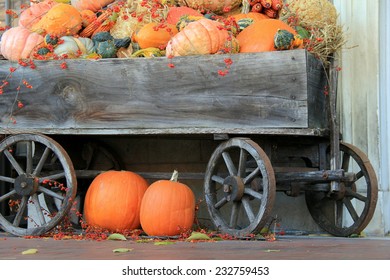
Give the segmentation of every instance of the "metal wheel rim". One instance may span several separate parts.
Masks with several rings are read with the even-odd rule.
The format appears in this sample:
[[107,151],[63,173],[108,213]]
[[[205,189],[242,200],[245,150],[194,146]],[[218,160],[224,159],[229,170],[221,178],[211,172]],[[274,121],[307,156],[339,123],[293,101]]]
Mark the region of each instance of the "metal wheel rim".
[[[320,227],[333,235],[344,237],[361,233],[371,220],[376,207],[378,192],[378,184],[375,172],[368,158],[363,152],[353,145],[345,143],[340,143],[340,151],[342,152],[341,167],[346,171],[352,171],[348,169],[354,164],[360,169],[356,173],[356,180],[352,183],[345,184],[345,193],[344,197],[337,199],[331,196],[330,197],[324,192],[307,191],[305,196],[309,211],[313,218]],[[356,190],[356,183],[365,184],[365,185],[358,190]],[[351,225],[342,225],[352,219]],[[361,194],[363,188],[365,191],[366,195]],[[361,207],[362,202],[365,206]]]
[[[209,213],[216,228],[224,233],[234,236],[247,236],[260,230],[265,224],[274,204],[276,189],[275,175],[272,166],[268,157],[262,149],[254,142],[248,139],[237,138],[233,138],[221,144],[216,148],[209,161],[206,171],[204,184],[205,198],[208,208]],[[243,180],[245,187],[243,191],[242,198],[237,201],[226,201],[226,198],[219,197],[223,191],[223,181],[230,176],[238,177]],[[240,228],[237,227],[239,211],[242,211],[248,220],[246,224]],[[228,172],[227,177],[216,173],[221,162],[228,170],[230,166],[234,166]],[[254,190],[251,185],[258,177],[262,186],[261,192]],[[229,221],[223,217],[222,211],[223,207],[231,207]],[[231,153],[234,149],[239,150],[239,158],[237,163],[232,162]],[[247,172],[248,166],[247,159],[252,158],[256,164],[253,171]],[[251,210],[249,200],[254,200],[259,204],[255,211]]]
[[[0,225],[6,231],[17,236],[38,236],[43,234],[54,228],[67,214],[71,207],[77,191],[77,183],[73,165],[66,151],[55,141],[49,137],[38,134],[17,134],[5,138],[0,144],[0,155],[5,157],[5,159],[14,169],[18,176],[14,177],[4,176],[0,173],[0,182],[13,185],[13,190],[12,188],[0,197],[0,203],[5,203],[11,196],[16,195],[15,181],[23,174],[33,178],[37,189],[32,194],[20,195],[20,205],[12,221],[8,221],[0,212]],[[22,218],[26,219],[23,214],[28,208],[27,203],[33,203],[39,221],[34,221],[35,226],[25,228],[20,226]],[[42,193],[44,198],[47,197],[60,201],[58,212],[48,214],[51,216],[48,222],[44,215],[48,215],[47,210],[43,208],[42,203],[37,196]],[[21,166],[9,150],[20,142],[26,143],[26,151],[25,167]],[[61,166],[61,169],[52,174],[42,177],[40,176],[46,162],[51,155],[56,157]],[[36,145],[43,148],[44,150],[35,166],[33,162],[34,155],[32,151]],[[57,185],[54,192],[52,182],[55,186],[61,179],[65,182]],[[29,215],[27,212],[27,220]],[[47,187],[48,183],[50,187]]]

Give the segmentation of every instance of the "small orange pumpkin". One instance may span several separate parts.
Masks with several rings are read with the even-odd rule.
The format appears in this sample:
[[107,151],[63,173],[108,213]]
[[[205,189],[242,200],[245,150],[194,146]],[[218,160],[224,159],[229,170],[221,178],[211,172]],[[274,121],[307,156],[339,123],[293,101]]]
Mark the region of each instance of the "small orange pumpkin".
[[203,16],[200,12],[196,10],[186,6],[182,6],[178,7],[174,6],[173,7],[169,7],[169,8],[166,19],[167,23],[175,25],[177,24],[181,17],[186,15],[193,16]]
[[21,26],[17,26],[9,29],[4,32],[1,39],[1,52],[4,57],[9,60],[13,61],[17,61],[20,59],[28,59],[40,45],[42,45],[44,41],[44,37],[37,33],[32,32],[28,29]]
[[237,23],[240,19],[247,18],[253,19],[254,22],[265,19],[269,19],[269,17],[264,14],[260,13],[252,12],[248,12],[250,13],[242,13],[231,15],[236,21]]
[[43,34],[49,34],[53,36],[59,36],[57,37],[72,35],[76,35],[82,27],[82,18],[80,12],[76,8],[71,5],[67,4],[59,3],[51,8],[37,23],[32,26],[32,31],[37,32]]
[[148,186],[147,181],[138,174],[128,171],[107,171],[98,175],[92,182],[87,191],[84,206],[84,216],[88,225],[113,231],[122,230],[132,230],[140,227],[140,222],[139,213],[143,196]]
[[146,48],[152,47],[164,49],[171,38],[178,33],[176,26],[171,24],[165,24],[153,22],[150,22],[140,28],[140,30],[134,34],[134,39],[139,45],[141,49]]
[[275,35],[279,29],[287,30],[288,31],[295,35],[297,34],[295,30],[283,21],[276,19],[263,19],[265,20],[258,21],[252,24],[246,28],[241,32],[236,37],[239,43],[241,53],[254,52],[258,52],[275,51],[274,43],[274,39]]
[[195,197],[191,189],[186,185],[177,181],[178,174],[176,170],[172,176],[171,180],[160,180],[151,184],[143,196],[140,212],[141,228],[150,236],[172,236],[177,235],[192,228],[195,216]]

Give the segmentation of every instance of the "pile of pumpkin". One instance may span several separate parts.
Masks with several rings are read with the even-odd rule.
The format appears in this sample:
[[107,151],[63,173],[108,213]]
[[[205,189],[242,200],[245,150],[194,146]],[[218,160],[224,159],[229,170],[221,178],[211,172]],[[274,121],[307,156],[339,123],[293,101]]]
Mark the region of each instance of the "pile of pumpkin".
[[83,58],[100,58],[152,56],[168,56],[166,57],[204,54],[271,51],[302,48],[304,32],[300,36],[294,28],[278,18],[283,6],[283,0],[127,0],[121,1],[105,0],[63,0],[45,0],[36,2],[21,12],[17,26],[9,29],[1,36],[1,53],[5,58],[15,61],[22,59]]
[[153,183],[149,186],[146,180],[136,173],[129,171],[107,171],[98,175],[92,182],[87,191],[84,204],[84,219],[88,226],[113,232],[118,232],[142,228],[143,231],[150,236],[174,236],[191,230],[195,217],[195,197],[191,189],[186,185],[177,181],[178,174],[175,170],[170,180],[159,180]]

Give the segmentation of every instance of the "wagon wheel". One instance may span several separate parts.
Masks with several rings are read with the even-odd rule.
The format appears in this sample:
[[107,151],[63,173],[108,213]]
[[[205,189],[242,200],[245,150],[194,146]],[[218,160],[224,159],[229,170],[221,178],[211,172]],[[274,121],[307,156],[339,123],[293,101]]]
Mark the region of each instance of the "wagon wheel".
[[[3,170],[0,176],[0,209],[9,209],[7,215],[0,214],[0,224],[3,229],[8,232],[18,236],[35,235],[33,236],[41,235],[54,228],[62,219],[70,209],[77,190],[76,177],[72,163],[68,155],[62,147],[52,139],[46,136],[33,134],[18,134],[5,138],[0,144],[0,156],[9,166],[8,172]],[[48,205],[51,200],[56,206]]]
[[274,172],[268,157],[262,149],[254,142],[248,139],[238,138],[232,138],[218,146],[210,158],[205,175],[204,190],[205,188],[205,198],[208,208],[209,213],[216,227],[223,232],[235,236],[246,236],[261,229],[265,224],[274,202],[276,189],[275,177]]
[[341,167],[346,172],[351,172],[355,174],[353,182],[340,182],[340,191],[330,194],[326,192],[307,191],[305,195],[308,208],[313,218],[320,227],[333,235],[346,237],[352,234],[359,234],[367,225],[370,221],[374,213],[377,200],[378,185],[375,172],[366,155],[352,144],[340,143],[340,151]]

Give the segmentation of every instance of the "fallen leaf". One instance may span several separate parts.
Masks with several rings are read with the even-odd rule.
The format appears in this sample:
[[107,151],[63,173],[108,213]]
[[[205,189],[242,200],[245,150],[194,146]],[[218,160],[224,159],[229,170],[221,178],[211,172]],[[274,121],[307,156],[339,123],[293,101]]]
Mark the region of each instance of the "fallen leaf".
[[160,242],[155,242],[154,245],[168,245],[175,244],[175,242],[169,241],[158,241]]
[[199,232],[192,232],[190,236],[186,239],[187,241],[196,240],[210,240],[211,238],[206,234]]
[[116,248],[118,249],[113,249],[113,252],[116,253],[122,253],[129,252],[133,250],[132,248]]
[[125,236],[121,234],[117,233],[116,233],[109,235],[107,239],[108,240],[127,240]]
[[36,249],[29,249],[22,252],[23,255],[34,254],[38,252],[38,250]]

